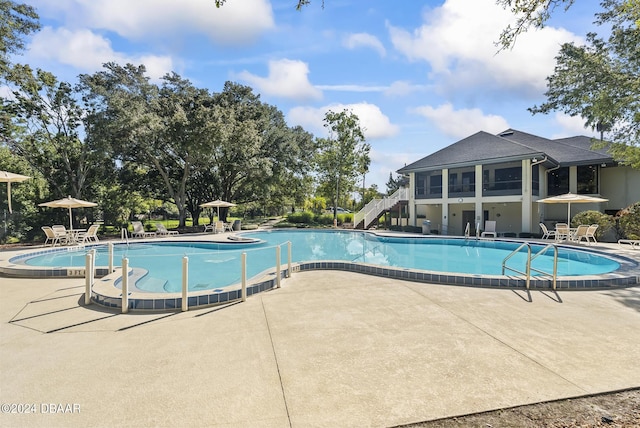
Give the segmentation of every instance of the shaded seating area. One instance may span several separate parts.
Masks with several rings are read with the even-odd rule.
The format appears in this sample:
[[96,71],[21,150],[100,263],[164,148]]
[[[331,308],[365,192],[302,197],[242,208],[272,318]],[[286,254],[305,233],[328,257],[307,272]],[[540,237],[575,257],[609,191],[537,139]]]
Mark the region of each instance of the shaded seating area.
[[179,232],[176,230],[169,230],[161,223],[156,223],[156,227],[157,233],[160,236],[172,236],[179,235]]
[[132,223],[133,231],[131,236],[133,237],[142,238],[147,238],[156,237],[156,232],[149,232],[145,231],[143,224],[139,221],[132,221]]
[[226,223],[222,221],[216,221],[212,223],[204,226],[204,232],[222,233],[226,231],[233,231],[233,228],[231,223]]

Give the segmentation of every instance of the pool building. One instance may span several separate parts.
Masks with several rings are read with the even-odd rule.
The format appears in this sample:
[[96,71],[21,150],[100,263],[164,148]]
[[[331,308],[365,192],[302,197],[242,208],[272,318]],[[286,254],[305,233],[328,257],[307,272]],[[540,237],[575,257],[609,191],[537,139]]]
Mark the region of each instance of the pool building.
[[496,221],[498,233],[510,236],[527,236],[540,233],[539,223],[543,222],[553,229],[556,222],[567,222],[567,206],[563,204],[541,204],[536,201],[547,197],[568,193],[603,197],[609,201],[600,203],[571,204],[571,217],[580,211],[591,210],[612,214],[640,200],[640,171],[620,164],[603,149],[592,149],[593,139],[585,136],[550,139],[511,129],[495,135],[481,131],[401,168],[398,173],[409,176],[408,185],[383,201],[374,201],[354,216],[354,228],[369,228],[383,211],[401,212],[400,225],[421,226],[428,220],[432,232],[448,235],[463,235],[467,224],[471,225],[473,234],[478,223],[482,229],[486,220]]

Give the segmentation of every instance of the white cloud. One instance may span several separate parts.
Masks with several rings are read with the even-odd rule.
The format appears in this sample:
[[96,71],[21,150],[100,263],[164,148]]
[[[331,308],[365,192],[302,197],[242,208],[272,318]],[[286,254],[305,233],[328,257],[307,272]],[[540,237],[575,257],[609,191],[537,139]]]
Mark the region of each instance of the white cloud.
[[173,40],[186,34],[205,34],[215,43],[222,45],[234,45],[248,43],[255,40],[264,32],[272,29],[274,25],[273,11],[269,0],[234,0],[226,2],[222,8],[216,8],[214,0],[191,0],[185,1],[163,0],[56,0],[56,11],[46,8],[49,12],[64,15],[67,27],[71,28],[78,23],[86,27],[103,29],[115,32],[124,37],[138,40],[154,39]]
[[94,72],[102,69],[103,62],[116,62],[120,64],[131,63],[136,65],[145,64],[149,76],[153,79],[158,79],[173,69],[171,57],[150,55],[133,56],[114,51],[109,40],[86,29],[72,31],[64,28],[54,29],[46,26],[34,36],[28,50],[29,57],[37,62],[52,60],[75,68],[82,72]]
[[562,130],[550,137],[554,139],[560,138],[564,138],[578,135],[593,136],[597,136],[597,132],[584,126],[585,120],[579,116],[570,116],[559,112],[554,115],[554,121]]
[[503,117],[495,115],[486,115],[479,109],[466,109],[454,110],[452,104],[448,103],[439,106],[435,108],[430,106],[422,106],[410,110],[411,113],[418,114],[426,118],[445,135],[456,138],[463,138],[482,130],[491,133],[497,133],[509,128],[507,121]]
[[382,113],[378,106],[364,102],[353,104],[333,104],[318,108],[306,107],[296,107],[290,110],[287,116],[287,120],[290,125],[299,125],[319,135],[327,135],[327,131],[323,125],[323,120],[327,111],[339,112],[345,110],[349,110],[358,116],[361,128],[363,128],[366,139],[375,139],[395,136],[399,131],[399,127],[391,123],[388,117]]
[[386,56],[386,51],[384,47],[378,38],[370,34],[366,33],[354,33],[346,37],[343,42],[343,45],[349,49],[353,50],[361,47],[370,48],[378,52],[378,54],[382,57]]
[[268,66],[270,74],[266,77],[260,77],[246,71],[239,73],[238,78],[247,82],[256,89],[259,93],[292,99],[300,101],[322,98],[322,92],[313,86],[308,79],[309,69],[307,64],[301,61],[285,59],[270,61]]
[[394,81],[390,86],[385,89],[384,95],[389,96],[403,96],[407,95],[412,94],[419,91],[424,91],[428,88],[424,85],[416,85],[406,81]]
[[519,88],[537,94],[544,90],[547,76],[553,72],[556,56],[562,42],[581,40],[566,30],[549,27],[539,30],[531,30],[519,37],[513,49],[499,52],[495,44],[499,37],[500,31],[509,23],[514,21],[513,15],[496,4],[494,0],[448,0],[441,6],[425,13],[423,25],[412,32],[387,24],[393,46],[411,61],[425,61],[429,63],[433,74],[442,78],[449,84],[457,87],[487,84],[497,87]]

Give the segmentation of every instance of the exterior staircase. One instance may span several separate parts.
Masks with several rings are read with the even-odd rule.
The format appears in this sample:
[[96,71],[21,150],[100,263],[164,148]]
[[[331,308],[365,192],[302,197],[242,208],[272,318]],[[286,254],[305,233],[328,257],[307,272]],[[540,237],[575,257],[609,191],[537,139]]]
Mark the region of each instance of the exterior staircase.
[[364,207],[358,212],[354,214],[353,221],[353,226],[354,228],[368,229],[385,211],[389,211],[399,203],[402,201],[409,201],[409,188],[399,188],[396,192],[389,196],[379,199],[373,199]]

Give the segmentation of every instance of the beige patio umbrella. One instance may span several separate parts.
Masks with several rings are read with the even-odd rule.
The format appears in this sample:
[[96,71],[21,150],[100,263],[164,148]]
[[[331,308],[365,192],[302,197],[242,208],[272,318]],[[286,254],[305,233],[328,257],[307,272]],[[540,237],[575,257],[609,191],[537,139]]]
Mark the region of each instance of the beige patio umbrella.
[[218,200],[211,201],[206,203],[200,204],[200,207],[205,208],[217,208],[217,213],[218,219],[220,219],[219,208],[222,207],[231,207],[236,206],[236,204],[218,199]]
[[5,171],[0,171],[0,182],[7,182],[8,203],[9,213],[12,213],[11,194],[11,182],[21,182],[31,178],[31,177],[13,173]]
[[72,208],[89,207],[94,207],[98,205],[94,202],[90,202],[74,198],[67,196],[69,197],[57,200],[39,204],[39,206],[58,208],[66,208],[68,209],[70,225],[70,230],[73,230],[72,215]]
[[566,224],[569,224],[571,219],[571,203],[594,203],[605,202],[609,200],[598,197],[594,197],[586,195],[581,195],[570,193],[565,194],[559,195],[545,198],[537,201],[538,203],[555,204],[560,204],[565,203],[568,205],[567,214],[568,219]]

